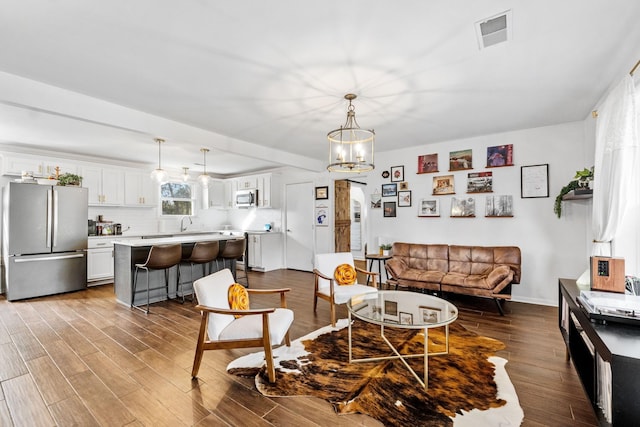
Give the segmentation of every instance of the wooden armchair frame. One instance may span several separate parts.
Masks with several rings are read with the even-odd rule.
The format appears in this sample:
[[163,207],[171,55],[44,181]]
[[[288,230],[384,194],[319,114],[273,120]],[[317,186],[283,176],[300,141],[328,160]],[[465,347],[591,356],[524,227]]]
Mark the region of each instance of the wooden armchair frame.
[[[275,382],[275,368],[274,368],[269,326],[269,314],[274,312],[276,308],[271,308],[240,310],[235,310],[219,308],[215,308],[197,304],[196,309],[200,310],[202,315],[192,373],[192,378],[196,379],[203,356],[205,350],[260,347],[264,347],[268,376],[270,382]],[[209,313],[214,313],[228,315],[262,315],[262,338],[253,339],[231,340],[207,340],[207,334],[209,317]],[[249,294],[280,294],[280,308],[287,308],[286,303],[286,293],[290,291],[289,287],[279,289],[247,289]],[[289,332],[287,331],[285,337],[285,342],[287,346],[291,346]]]
[[[329,302],[330,306],[331,320],[331,325],[335,327],[336,321],[336,313],[334,296],[335,290],[335,286],[341,286],[336,284],[335,278],[327,276],[314,268],[313,272],[314,274],[314,313],[317,309],[317,303],[318,297]],[[319,286],[318,279],[321,278],[330,282],[330,295],[319,293]],[[377,289],[376,277],[380,273],[367,271],[357,267],[354,267],[356,271],[372,277],[371,286]]]

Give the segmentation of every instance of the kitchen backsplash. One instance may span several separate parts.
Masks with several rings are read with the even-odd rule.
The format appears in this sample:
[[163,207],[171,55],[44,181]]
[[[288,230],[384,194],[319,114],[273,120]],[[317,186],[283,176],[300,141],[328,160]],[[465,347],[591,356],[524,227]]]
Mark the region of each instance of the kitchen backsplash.
[[[274,231],[281,231],[281,210],[277,209],[234,209],[224,210],[218,209],[198,210],[196,215],[191,217],[192,224],[185,220],[187,230],[201,231],[223,229],[225,225],[230,225],[232,229],[257,230],[264,230],[264,223],[271,223]],[[89,219],[96,219],[98,215],[103,215],[103,220],[122,224],[123,235],[132,235],[151,234],[161,232],[180,232],[180,224],[182,217],[166,219],[157,217],[157,208],[128,208],[100,206],[90,206],[88,212]]]

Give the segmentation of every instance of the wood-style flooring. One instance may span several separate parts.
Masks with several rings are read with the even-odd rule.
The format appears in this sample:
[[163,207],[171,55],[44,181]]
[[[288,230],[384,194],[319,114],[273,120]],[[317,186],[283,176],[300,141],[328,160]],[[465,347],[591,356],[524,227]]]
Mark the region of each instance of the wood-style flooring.
[[[0,426],[226,426],[353,426],[380,426],[378,422],[364,415],[336,416],[329,404],[316,398],[267,398],[257,392],[251,379],[239,378],[225,373],[227,363],[239,356],[260,349],[206,351],[198,381],[192,381],[190,375],[200,315],[189,301],[183,305],[173,301],[153,305],[149,316],[116,303],[112,285],[104,285],[73,293],[10,303],[0,296]],[[503,341],[507,348],[498,354],[508,360],[507,368],[525,414],[524,426],[596,426],[596,419],[571,363],[566,361],[564,344],[557,327],[557,308],[510,302],[506,303],[507,316],[499,317],[493,301],[448,296],[460,309],[460,324],[477,333]],[[289,269],[265,273],[250,272],[251,288],[291,287],[287,303],[295,312],[292,340],[329,323],[328,303],[320,300],[317,315],[312,308],[313,275]],[[267,299],[254,297],[251,303],[258,307],[272,305]],[[346,317],[346,309],[340,308],[340,317]]]

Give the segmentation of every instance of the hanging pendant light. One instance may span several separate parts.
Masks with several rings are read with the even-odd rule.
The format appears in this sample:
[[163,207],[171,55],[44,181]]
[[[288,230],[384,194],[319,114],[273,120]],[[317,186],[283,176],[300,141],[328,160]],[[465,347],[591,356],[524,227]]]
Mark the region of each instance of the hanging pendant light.
[[161,145],[165,142],[164,139],[158,138],[153,139],[158,145],[158,168],[151,172],[151,179],[160,184],[166,183],[168,180],[168,173],[162,169],[161,164]]
[[189,168],[187,167],[182,167],[183,171],[182,178],[184,182],[185,182],[189,181],[190,177],[189,173],[188,172]]
[[354,94],[347,94],[343,97],[349,101],[349,105],[347,111],[347,118],[345,124],[339,128],[331,131],[327,135],[330,144],[329,151],[329,164],[326,168],[331,172],[337,172],[360,173],[370,171],[374,169],[374,148],[375,134],[374,130],[361,129],[356,120],[355,115],[355,108],[351,102],[358,97]]
[[203,154],[203,163],[204,167],[203,172],[198,178],[198,180],[203,187],[208,187],[209,181],[210,181],[210,177],[207,173],[206,166],[206,155],[208,151],[209,153],[209,149],[205,148],[201,148],[200,150]]

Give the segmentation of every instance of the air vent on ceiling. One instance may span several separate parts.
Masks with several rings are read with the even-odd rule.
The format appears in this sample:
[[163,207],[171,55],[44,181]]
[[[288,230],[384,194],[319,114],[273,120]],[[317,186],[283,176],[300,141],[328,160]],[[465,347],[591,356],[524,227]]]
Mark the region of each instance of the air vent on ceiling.
[[476,22],[476,32],[480,49],[481,49],[507,41],[511,39],[511,10],[507,11],[486,19],[482,21]]

